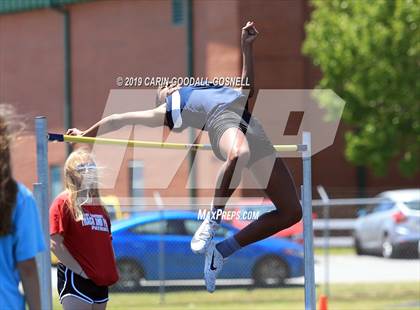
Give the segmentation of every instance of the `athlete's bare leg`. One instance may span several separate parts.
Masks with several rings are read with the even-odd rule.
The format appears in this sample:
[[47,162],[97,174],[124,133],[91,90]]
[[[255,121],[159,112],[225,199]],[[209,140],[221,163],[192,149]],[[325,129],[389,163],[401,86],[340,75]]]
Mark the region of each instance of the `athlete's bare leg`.
[[76,297],[72,296],[65,296],[62,300],[62,305],[64,310],[76,310],[74,309],[81,310],[92,310],[92,304],[86,302]]
[[248,143],[245,136],[241,130],[237,128],[228,128],[223,134],[219,142],[219,148],[223,156],[227,159],[220,169],[218,173],[213,203],[213,208],[218,209],[223,209],[225,206],[228,200],[239,185],[241,180],[243,170],[246,166],[250,157],[250,152]]
[[294,181],[287,167],[281,158],[276,158],[274,154],[272,156],[266,157],[253,164],[250,169],[255,178],[265,190],[267,195],[276,207],[276,210],[262,215],[258,219],[247,226],[235,235],[235,238],[242,247],[268,237],[282,230],[291,226],[299,221],[302,216],[302,211]]

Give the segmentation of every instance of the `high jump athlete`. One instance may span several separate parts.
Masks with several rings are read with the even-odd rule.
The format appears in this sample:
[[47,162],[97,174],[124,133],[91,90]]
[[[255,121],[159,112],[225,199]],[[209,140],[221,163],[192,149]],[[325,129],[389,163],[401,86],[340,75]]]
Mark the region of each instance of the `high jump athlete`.
[[99,126],[102,133],[113,131],[127,125],[142,125],[151,127],[166,126],[172,130],[177,131],[190,127],[208,131],[213,151],[216,157],[225,162],[218,173],[216,186],[211,210],[216,211],[225,207],[227,201],[239,184],[244,169],[249,169],[277,209],[264,214],[233,236],[217,244],[212,241],[221,221],[220,216],[207,216],[191,240],[191,250],[196,253],[206,253],[204,276],[207,290],[212,293],[215,289],[216,278],[222,268],[225,259],[241,248],[270,236],[298,222],[303,215],[294,182],[288,169],[281,158],[276,158],[275,150],[258,121],[251,114],[248,108],[246,92],[252,97],[254,90],[254,83],[252,45],[258,34],[253,22],[248,22],[241,30],[241,45],[243,61],[242,72],[242,81],[247,81],[249,86],[237,89],[209,84],[181,87],[177,85],[171,85],[158,89],[156,108],[149,110],[110,115],[83,132],[75,128],[67,130],[68,135],[96,136]]
[[50,223],[51,249],[59,260],[57,271],[57,287],[60,301],[64,310],[101,310],[106,308],[108,297],[108,287],[118,281],[118,274],[111,239],[111,221],[105,208],[100,202],[100,198],[97,186],[97,171],[95,163],[91,155],[85,150],[79,149],[70,154],[66,161],[64,169],[64,179],[65,191],[54,200],[50,209]]

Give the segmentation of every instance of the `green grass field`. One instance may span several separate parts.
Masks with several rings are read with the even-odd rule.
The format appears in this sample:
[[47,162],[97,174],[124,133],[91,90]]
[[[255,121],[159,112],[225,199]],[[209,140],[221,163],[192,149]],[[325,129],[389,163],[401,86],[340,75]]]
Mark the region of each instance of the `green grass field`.
[[[304,309],[304,296],[303,287],[294,287],[290,288],[264,289],[220,289],[211,295],[203,290],[176,292],[170,292],[166,293],[164,304],[159,304],[159,293],[111,293],[108,309],[122,310],[127,309],[160,309],[164,310],[175,309],[207,309],[216,310],[225,309],[232,310],[285,309],[289,310],[298,309]],[[376,284],[332,285],[330,289],[329,309],[346,310],[403,309],[420,309],[420,282],[411,282],[412,283]],[[54,295],[54,309],[61,309],[58,300]],[[322,287],[317,287],[317,294],[322,293]]]

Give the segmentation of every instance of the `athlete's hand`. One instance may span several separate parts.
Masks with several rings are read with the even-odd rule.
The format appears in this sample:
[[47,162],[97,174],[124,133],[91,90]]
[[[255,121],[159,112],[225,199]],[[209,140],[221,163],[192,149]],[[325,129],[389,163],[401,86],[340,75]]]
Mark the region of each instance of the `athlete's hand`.
[[241,37],[241,43],[242,47],[248,46],[252,45],[253,41],[255,40],[258,35],[259,32],[257,30],[253,21],[248,21],[246,25],[242,28]]
[[66,135],[77,136],[83,136],[84,134],[84,132],[76,128],[72,128],[67,130]]

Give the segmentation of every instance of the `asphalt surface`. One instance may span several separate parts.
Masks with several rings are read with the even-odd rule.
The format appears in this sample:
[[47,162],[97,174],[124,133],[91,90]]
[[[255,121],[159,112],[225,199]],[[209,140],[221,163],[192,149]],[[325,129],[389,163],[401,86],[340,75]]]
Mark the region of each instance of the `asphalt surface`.
[[[328,260],[328,269],[326,261],[323,256],[315,256],[315,280],[317,284],[322,284],[325,279],[325,272],[328,270],[328,278],[330,283],[358,283],[362,282],[366,283],[371,282],[407,282],[418,281],[420,284],[420,259],[386,259],[381,257],[371,256],[341,255],[331,255]],[[291,279],[289,283],[298,284],[303,283],[303,278]]]

